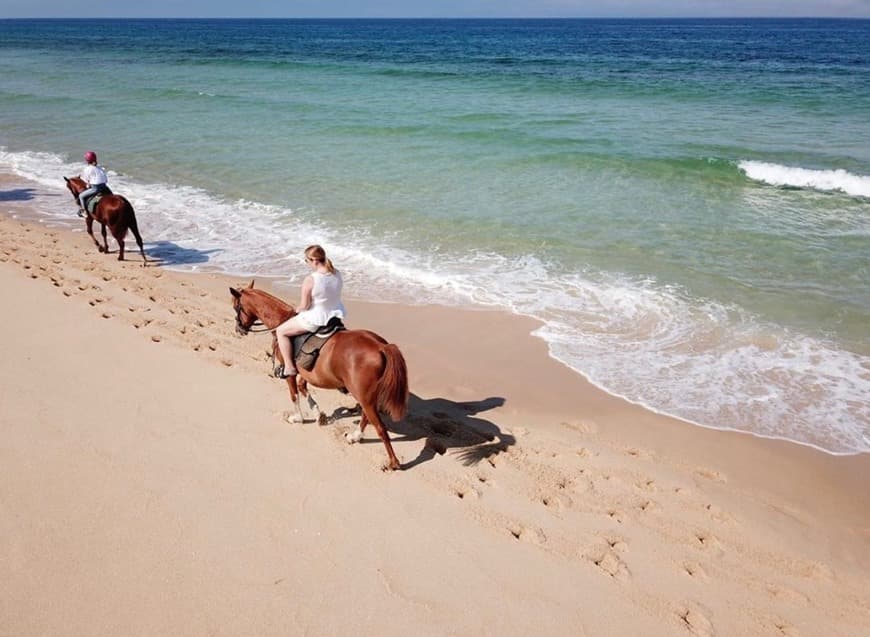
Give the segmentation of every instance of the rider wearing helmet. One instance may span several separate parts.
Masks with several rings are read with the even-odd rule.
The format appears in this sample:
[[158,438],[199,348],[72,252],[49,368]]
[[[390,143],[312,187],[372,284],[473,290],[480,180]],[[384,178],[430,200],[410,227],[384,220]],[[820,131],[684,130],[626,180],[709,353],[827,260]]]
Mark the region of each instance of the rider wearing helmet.
[[107,183],[108,179],[105,169],[98,165],[96,153],[90,150],[84,153],[84,159],[87,165],[80,176],[87,184],[88,188],[82,191],[79,195],[80,210],[77,214],[83,218],[86,214],[85,202],[87,198],[100,192],[108,191]]

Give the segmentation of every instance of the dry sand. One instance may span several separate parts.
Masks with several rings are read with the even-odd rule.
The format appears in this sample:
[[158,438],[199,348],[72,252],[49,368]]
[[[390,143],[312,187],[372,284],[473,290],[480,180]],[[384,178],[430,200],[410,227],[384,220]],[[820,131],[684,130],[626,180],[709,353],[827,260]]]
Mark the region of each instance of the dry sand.
[[[324,427],[286,423],[290,405],[285,384],[269,376],[268,336],[236,337],[228,289],[250,281],[213,274],[178,274],[153,263],[143,269],[135,249],[124,263],[97,252],[78,220],[52,227],[39,219],[40,203],[59,195],[7,174],[0,177],[0,356],[0,635],[532,635],[804,635],[858,637],[870,634],[870,457],[835,457],[794,444],[705,429],[655,414],[601,392],[548,357],[544,344],[530,335],[534,321],[493,312],[349,302],[350,326],[371,328],[400,346],[408,362],[412,395],[408,418],[390,428],[404,472],[384,473],[385,451],[372,430],[358,446],[343,441],[356,418],[340,417]],[[354,404],[334,391],[316,395],[329,414]],[[148,248],[148,211],[139,211],[139,223]]]

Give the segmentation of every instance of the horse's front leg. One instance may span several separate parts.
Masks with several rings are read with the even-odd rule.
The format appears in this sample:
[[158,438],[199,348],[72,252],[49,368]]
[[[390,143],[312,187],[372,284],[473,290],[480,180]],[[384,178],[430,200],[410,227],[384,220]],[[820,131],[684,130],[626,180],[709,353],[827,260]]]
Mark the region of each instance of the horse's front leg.
[[291,423],[303,423],[304,419],[297,385],[296,376],[294,375],[286,378],[286,380],[291,399],[296,409],[296,415],[292,415],[288,414],[287,421]]

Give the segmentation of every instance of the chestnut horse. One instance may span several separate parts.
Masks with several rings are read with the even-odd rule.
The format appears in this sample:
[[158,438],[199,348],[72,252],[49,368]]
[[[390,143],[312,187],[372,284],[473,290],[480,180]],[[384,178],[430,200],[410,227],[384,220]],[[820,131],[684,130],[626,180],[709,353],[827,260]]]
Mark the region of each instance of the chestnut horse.
[[[362,413],[358,429],[345,437],[350,443],[359,442],[368,423],[373,425],[385,446],[389,461],[386,469],[395,470],[402,468],[393,450],[387,430],[380,417],[381,411],[389,414],[394,421],[402,420],[406,413],[409,394],[406,363],[398,347],[385,341],[382,337],[368,330],[344,330],[336,333],[326,341],[312,370],[298,369],[299,387],[295,375],[287,378],[291,399],[297,409],[299,421],[303,419],[298,394],[306,395],[306,384],[325,389],[337,389],[351,394],[361,406]],[[258,320],[271,331],[297,313],[292,306],[263,290],[255,289],[253,280],[247,288],[230,288],[236,317],[236,332],[245,336]],[[326,418],[321,414],[321,424]]]
[[[88,213],[86,219],[87,231],[101,252],[109,253],[106,226],[110,229],[119,246],[119,261],[124,260],[125,244],[125,239],[128,229],[132,232],[139,247],[144,266],[147,262],[133,207],[125,197],[113,194],[109,194],[102,197],[95,207],[93,214]],[[67,186],[77,203],[79,194],[87,188],[87,184],[79,177],[64,178]],[[98,221],[101,225],[103,245],[99,244],[93,233],[93,220]]]

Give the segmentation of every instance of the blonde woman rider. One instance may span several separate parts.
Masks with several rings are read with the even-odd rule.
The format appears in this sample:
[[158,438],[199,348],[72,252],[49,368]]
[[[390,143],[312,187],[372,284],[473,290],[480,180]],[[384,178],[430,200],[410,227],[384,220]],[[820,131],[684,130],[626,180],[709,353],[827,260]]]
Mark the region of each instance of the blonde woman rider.
[[326,325],[332,317],[337,317],[343,320],[347,314],[341,299],[343,283],[341,274],[335,268],[322,247],[318,245],[312,245],[305,249],[305,261],[312,271],[303,281],[300,302],[297,308],[298,313],[277,327],[275,331],[284,366],[281,379],[298,374],[291,353],[292,346],[291,341],[292,337],[303,333],[316,331],[320,327]]

